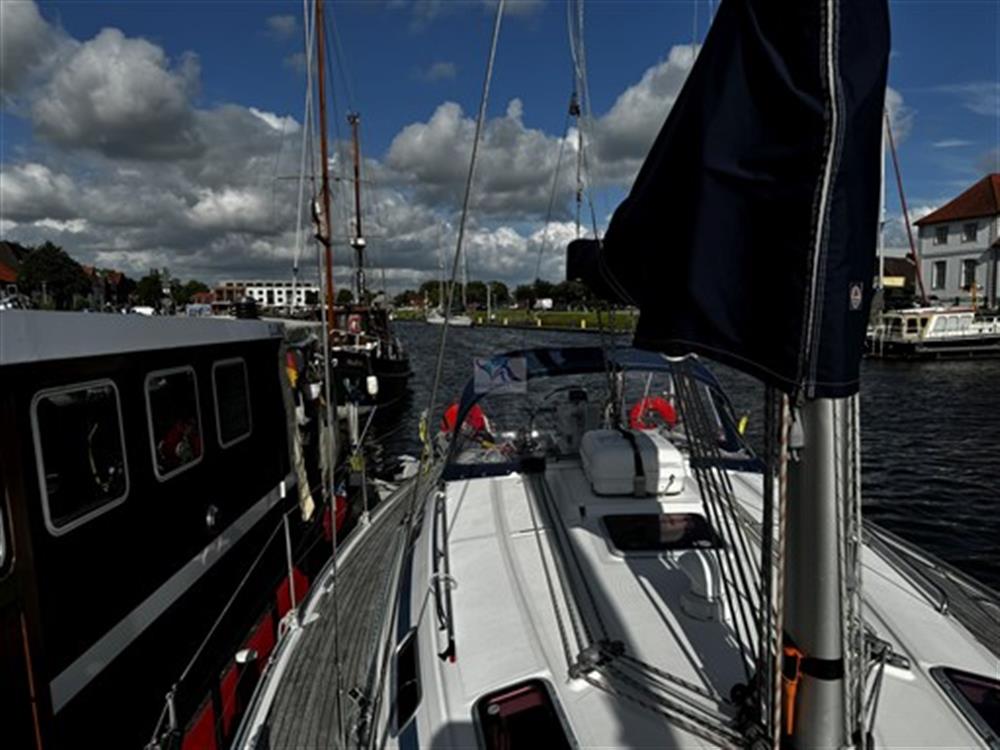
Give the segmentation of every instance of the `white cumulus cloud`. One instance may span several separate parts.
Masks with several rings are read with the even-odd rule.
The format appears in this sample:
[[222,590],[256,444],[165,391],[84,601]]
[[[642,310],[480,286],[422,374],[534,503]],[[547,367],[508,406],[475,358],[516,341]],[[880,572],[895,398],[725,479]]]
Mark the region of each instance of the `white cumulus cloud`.
[[32,115],[36,129],[45,138],[64,147],[88,148],[113,157],[158,158],[163,159],[191,157],[200,153],[202,146],[194,129],[190,96],[197,84],[199,69],[197,57],[185,55],[178,65],[171,67],[162,49],[143,39],[127,38],[120,30],[109,28],[103,30],[93,39],[79,46],[33,103]]

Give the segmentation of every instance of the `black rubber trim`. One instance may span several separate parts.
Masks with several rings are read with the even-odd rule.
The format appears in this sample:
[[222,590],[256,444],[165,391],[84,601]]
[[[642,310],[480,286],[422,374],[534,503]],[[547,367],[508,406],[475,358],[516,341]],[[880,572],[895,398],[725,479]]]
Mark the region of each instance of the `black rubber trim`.
[[647,494],[644,469],[640,451],[635,434],[629,430],[619,429],[620,434],[625,438],[630,445],[632,450],[635,473],[635,479],[634,486],[637,488],[643,488],[643,495]]
[[[843,658],[833,659],[825,659],[804,654],[800,659],[799,668],[800,673],[816,679],[831,681],[843,679],[845,671]],[[785,677],[789,679],[795,679],[795,658],[785,654],[782,667]],[[795,642],[785,633],[783,645],[795,648]]]

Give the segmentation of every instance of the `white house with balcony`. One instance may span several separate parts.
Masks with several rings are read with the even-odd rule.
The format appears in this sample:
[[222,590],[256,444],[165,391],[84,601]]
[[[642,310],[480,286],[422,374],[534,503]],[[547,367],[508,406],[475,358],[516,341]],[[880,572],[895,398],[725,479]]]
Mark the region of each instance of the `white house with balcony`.
[[922,276],[927,295],[946,303],[972,304],[974,297],[977,306],[997,307],[998,291],[998,261],[1000,257],[1000,172],[984,177],[950,202],[915,222],[919,230],[919,246]]

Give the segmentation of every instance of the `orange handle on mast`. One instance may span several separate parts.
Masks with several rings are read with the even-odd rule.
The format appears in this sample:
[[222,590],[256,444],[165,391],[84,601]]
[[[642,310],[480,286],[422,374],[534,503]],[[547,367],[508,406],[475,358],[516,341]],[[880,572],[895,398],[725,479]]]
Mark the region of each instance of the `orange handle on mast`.
[[[782,648],[785,660],[782,672],[783,694],[783,703],[785,723],[785,735],[792,736],[795,724],[795,715],[797,692],[801,676],[801,667],[804,653],[796,647],[786,645]],[[793,669],[788,670],[791,664]]]

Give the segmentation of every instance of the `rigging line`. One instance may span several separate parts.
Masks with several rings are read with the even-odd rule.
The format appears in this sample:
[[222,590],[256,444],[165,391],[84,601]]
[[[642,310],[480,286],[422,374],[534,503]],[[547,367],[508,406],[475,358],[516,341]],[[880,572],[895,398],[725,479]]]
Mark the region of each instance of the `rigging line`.
[[721,455],[715,434],[718,427],[716,421],[711,418],[709,410],[714,408],[710,403],[706,406],[702,389],[696,385],[693,389],[697,409],[696,414],[701,421],[702,431],[701,436],[710,458],[714,459],[711,470],[713,479],[719,497],[725,501],[722,506],[727,522],[733,524],[733,538],[740,543],[739,551],[743,557],[737,557],[741,564],[741,576],[744,570],[750,570],[750,578],[756,585],[745,584],[746,591],[756,593],[759,602],[760,590],[760,571],[755,566],[756,558],[751,553],[749,542],[746,537],[746,530],[738,511],[735,495],[729,475],[725,470],[718,467],[717,462]]
[[530,497],[528,504],[529,511],[539,556],[541,560],[547,588],[555,616],[568,672],[574,661],[572,650],[570,646],[558,601],[558,597],[553,584],[548,562],[541,540],[541,528],[538,522],[534,508],[536,497]]
[[339,25],[335,20],[332,4],[328,12],[329,22],[332,32],[334,52],[341,79],[347,98],[348,110],[356,112],[354,91],[351,82],[352,77],[347,66],[347,56],[343,51],[338,29]]
[[773,733],[773,714],[770,703],[774,694],[772,660],[777,658],[777,650],[772,636],[773,626],[774,541],[774,501],[777,434],[780,416],[777,412],[778,395],[773,386],[764,386],[764,463],[762,517],[760,544],[761,566],[761,613],[758,636],[759,652],[757,668],[758,675],[763,679],[761,699],[766,734],[769,738]]
[[444,310],[444,318],[441,333],[434,376],[430,393],[427,412],[429,416],[433,413],[443,371],[445,349],[452,305],[454,301],[454,287],[462,256],[462,248],[477,160],[479,142],[485,119],[490,87],[495,60],[501,23],[506,0],[499,0],[495,16],[491,42],[472,148],[455,251],[448,290],[447,305]]
[[849,624],[850,616],[847,603],[846,559],[845,516],[843,504],[846,500],[844,489],[846,484],[845,471],[844,421],[843,402],[832,401],[833,419],[833,461],[835,533],[837,550],[837,584],[840,627],[840,641],[841,657],[844,661],[844,674],[840,682],[844,710],[842,712],[842,728],[845,737],[853,737],[852,718],[853,708],[850,695],[851,687],[851,661],[848,654]]
[[788,495],[788,465],[790,452],[791,413],[788,395],[780,394],[780,427],[778,451],[778,514],[775,535],[777,554],[776,576],[774,594],[774,619],[771,637],[775,653],[775,658],[771,666],[772,674],[770,682],[772,687],[771,706],[771,742],[773,750],[780,750],[782,734],[782,664],[784,629],[784,593],[786,534]]
[[304,248],[303,225],[303,210],[306,176],[306,161],[311,132],[312,102],[312,64],[313,26],[309,6],[310,0],[303,0],[304,25],[306,68],[306,89],[303,120],[303,128],[298,191],[296,213],[296,224],[295,243],[293,251],[292,297],[294,307],[296,297],[296,288],[298,281],[300,257]]
[[580,156],[588,204],[590,211],[594,239],[600,242],[593,193],[591,186],[589,162],[587,158],[587,142],[590,140],[585,126],[593,122],[593,118],[591,98],[589,94],[589,81],[587,71],[584,24],[584,5],[582,1],[578,0],[576,5],[577,11],[576,17],[577,23],[576,33],[578,38],[570,44],[578,79],[585,116],[584,120],[577,119],[580,137]]
[[888,109],[886,107],[883,112],[886,125],[885,130],[890,150],[904,222],[907,232],[908,242],[910,249],[910,254],[914,267],[922,304],[927,306],[928,302],[921,266],[921,260],[918,248],[913,236],[912,227],[909,217],[909,212],[904,190],[899,162]]
[[567,113],[563,138],[560,139],[560,145],[547,208],[546,217],[542,240],[537,255],[535,279],[540,278],[542,259],[543,254],[547,248],[549,236],[549,230],[552,219],[562,161],[565,149],[571,115]]
[[[337,420],[332,383],[330,338],[332,334],[330,323],[334,322],[332,271],[330,267],[328,276],[321,272],[321,282],[323,289],[324,320],[322,341],[323,345],[324,387],[328,457],[330,475],[328,480],[324,479],[324,496],[329,503],[332,516],[336,517],[336,496],[335,491],[337,456]],[[343,744],[345,737],[344,730],[342,696],[342,676],[340,652],[340,627],[337,566],[338,550],[337,533],[331,533],[331,553],[334,564],[331,584],[334,637],[334,656],[336,668],[336,696],[334,708],[337,714],[337,738]],[[323,16],[323,0],[315,0],[315,30],[319,68],[319,115],[322,124],[325,120],[323,81],[323,47],[326,25]],[[322,164],[324,177],[324,218],[326,222],[325,242],[331,242],[332,218],[329,214],[329,184],[326,174],[328,163]],[[319,133],[323,147],[321,159],[326,155],[325,141],[327,134],[321,124]],[[328,245],[324,249],[327,258],[331,251]]]
[[[561,572],[562,582],[568,599],[573,604],[570,609],[571,619],[574,612],[579,619],[586,637],[587,646],[595,642],[588,621],[583,615],[577,590],[581,585],[589,600],[592,612],[604,639],[608,639],[608,633],[594,596],[587,583],[587,578],[578,559],[558,508],[554,507],[553,501],[549,494],[543,478],[535,482],[537,492],[532,493],[541,499],[540,506],[545,514],[551,530],[556,556],[557,571]],[[577,577],[569,570],[568,557],[572,557],[575,564]],[[583,642],[574,622],[574,630],[579,645]]]
[[180,676],[174,684],[179,685],[184,682],[188,675],[238,596],[268,549],[279,531],[284,528],[284,513],[278,522],[260,549],[258,553],[235,588],[193,656],[185,667]]
[[693,0],[693,15],[692,38],[691,46],[693,55],[698,39],[698,12],[699,0]]
[[[710,726],[731,729],[729,717],[725,716],[720,707],[718,697],[699,693],[685,693],[681,686],[671,684],[671,680],[660,679],[658,675],[639,669],[635,663],[623,664],[622,659],[609,654],[607,670],[609,677],[620,679],[638,693],[643,694],[652,701],[667,706],[681,708],[689,712],[693,720],[701,721]],[[699,698],[706,698],[712,701],[714,705],[707,705]],[[673,678],[672,674],[664,673],[669,678]],[[731,710],[734,706],[728,705]]]
[[713,689],[708,689],[654,666],[626,653],[617,657],[620,662],[626,663],[638,671],[646,672],[662,680],[667,681],[707,699],[729,705],[731,703]]
[[718,459],[721,458],[715,436],[716,425],[710,416],[704,401],[700,386],[690,377],[685,385],[688,399],[693,407],[691,416],[696,429],[691,435],[691,439],[703,453],[700,457],[708,459],[704,464],[708,467],[702,469],[721,518],[725,523],[723,531],[730,543],[738,538],[744,542],[739,550],[733,542],[733,550],[744,589],[748,596],[752,589],[746,580],[745,569],[745,562],[752,559],[744,540],[740,535],[742,526],[734,511],[735,502],[733,489],[724,470],[719,468]]
[[[338,103],[337,91],[333,86],[335,74],[332,56],[327,56],[325,62],[332,93],[330,100],[333,116],[337,164],[343,171],[350,163],[350,159],[345,155],[346,143],[341,130],[341,115]],[[340,214],[338,223],[344,233],[344,239],[349,245],[351,238],[353,222],[350,220],[348,202],[344,200],[337,200],[335,204]],[[324,28],[330,36],[335,34],[334,23],[328,18],[324,18]],[[342,185],[348,185],[352,181],[345,179],[335,181],[339,195]],[[352,253],[352,269],[356,270],[355,260]]]
[[[640,697],[611,683],[607,676],[602,681],[589,674],[583,677],[590,685],[612,695],[631,702],[664,718],[670,723],[707,741],[718,747],[733,748],[743,747],[743,738],[730,728],[709,724],[701,717],[690,714],[687,710],[660,702],[660,705]],[[637,687],[631,679],[618,673],[618,678],[640,693],[644,690],[641,685]],[[601,672],[605,669],[613,674],[618,670],[603,668]]]
[[[733,630],[741,656],[741,660],[748,682],[750,678],[747,648],[750,643],[750,632],[743,603],[738,591],[734,592],[738,580],[735,570],[736,549],[732,549],[733,554],[718,552],[724,595],[733,620]],[[679,394],[677,403],[680,418],[688,427],[688,446],[692,458],[702,458],[699,454],[702,446],[698,433],[697,409],[691,389],[691,378],[686,360],[681,359],[675,373],[675,391]],[[725,538],[726,530],[720,521],[721,509],[706,475],[706,471],[703,467],[692,468],[707,515],[713,528]]]

